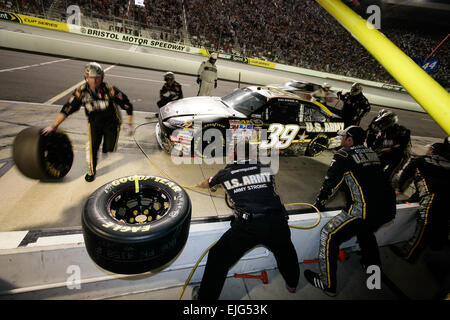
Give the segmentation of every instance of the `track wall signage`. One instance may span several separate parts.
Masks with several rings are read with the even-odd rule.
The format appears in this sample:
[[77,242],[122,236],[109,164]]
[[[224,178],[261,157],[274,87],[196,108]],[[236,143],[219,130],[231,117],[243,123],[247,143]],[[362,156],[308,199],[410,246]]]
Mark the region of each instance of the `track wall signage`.
[[68,25],[65,23],[58,22],[44,19],[17,14],[0,11],[0,19],[18,23],[28,25],[44,28],[55,30],[68,32],[69,30]]
[[157,40],[145,38],[128,34],[120,33],[112,31],[108,31],[74,25],[69,25],[69,32],[77,34],[110,40],[118,41],[143,46],[156,48],[174,51],[195,54],[200,54],[200,49],[179,44],[173,43]]
[[[155,39],[149,39],[134,35],[117,32],[84,27],[74,24],[69,24],[12,13],[0,11],[0,20],[5,20],[18,23],[60,31],[68,32],[88,36],[122,42],[149,47],[204,56],[210,56],[210,52],[206,49],[187,46],[181,44],[162,41]],[[340,81],[353,82],[357,81],[368,86],[384,88],[390,90],[400,91],[405,90],[400,86],[388,85],[367,80],[346,77],[308,69],[280,64],[274,62],[262,60],[231,54],[219,53],[218,57],[222,59],[272,69],[313,76],[321,78],[326,78],[335,79]]]

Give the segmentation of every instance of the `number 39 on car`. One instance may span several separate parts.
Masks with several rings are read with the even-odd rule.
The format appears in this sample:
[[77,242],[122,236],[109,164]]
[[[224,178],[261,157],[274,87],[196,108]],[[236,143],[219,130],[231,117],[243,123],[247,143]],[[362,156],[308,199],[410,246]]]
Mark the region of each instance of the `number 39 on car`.
[[345,127],[341,118],[330,110],[330,108],[316,101],[311,101],[303,99],[297,95],[278,88],[258,86],[252,86],[237,90],[223,97],[191,97],[171,102],[160,109],[159,122],[156,127],[156,134],[159,145],[168,152],[174,154],[173,149],[185,152],[189,151],[196,156],[203,156],[203,150],[214,141],[208,139],[208,129],[218,129],[222,134],[222,146],[226,146],[227,137],[234,138],[245,137],[257,142],[261,149],[279,148],[281,155],[297,155],[316,156],[326,149],[339,148],[340,140],[336,138],[337,132]]

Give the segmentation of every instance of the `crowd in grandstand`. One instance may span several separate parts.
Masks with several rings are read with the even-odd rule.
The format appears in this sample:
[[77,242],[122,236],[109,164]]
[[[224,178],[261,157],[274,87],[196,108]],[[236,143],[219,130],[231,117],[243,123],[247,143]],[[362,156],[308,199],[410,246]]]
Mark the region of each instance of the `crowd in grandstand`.
[[[395,83],[395,81],[371,55],[315,1],[277,0],[168,0],[164,1],[152,0],[144,0],[145,7],[134,6],[134,0],[41,0],[37,1],[19,0],[0,0],[0,9],[14,12],[16,11],[44,16],[49,7],[59,6],[63,15],[67,6],[73,4],[80,5],[82,15],[100,19],[123,18],[139,22],[142,28],[161,28],[169,33],[164,40],[177,41],[190,40],[192,45],[224,53],[241,55],[311,69],[382,82]],[[396,28],[383,29],[382,25],[382,32],[401,49],[412,58],[425,58],[444,38],[423,33]],[[436,56],[441,59],[437,72],[431,75],[446,87],[450,87],[448,63],[450,49],[448,45],[440,48]],[[185,29],[189,34],[183,34]]]

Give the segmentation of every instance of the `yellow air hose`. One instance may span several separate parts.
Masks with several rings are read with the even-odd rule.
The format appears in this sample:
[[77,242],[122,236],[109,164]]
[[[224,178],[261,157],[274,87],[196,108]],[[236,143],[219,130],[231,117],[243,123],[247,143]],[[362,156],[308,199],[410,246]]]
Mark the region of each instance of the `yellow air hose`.
[[206,249],[197,261],[186,280],[178,298],[178,300],[181,300],[183,294],[193,275],[199,264],[208,251],[218,242],[216,241],[215,241]]

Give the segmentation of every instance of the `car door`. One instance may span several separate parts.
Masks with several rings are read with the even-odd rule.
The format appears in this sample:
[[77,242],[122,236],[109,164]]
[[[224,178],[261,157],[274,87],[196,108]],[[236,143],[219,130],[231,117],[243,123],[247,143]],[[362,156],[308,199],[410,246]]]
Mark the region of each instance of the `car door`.
[[333,120],[331,114],[328,114],[326,111],[316,104],[311,102],[306,101],[302,101],[300,106],[299,117],[300,132],[304,132],[306,134],[311,138],[320,134],[324,134],[329,137],[335,136],[338,131],[344,128],[344,123]]
[[263,121],[263,128],[267,130],[267,138],[262,142],[261,146],[268,149],[272,148],[285,149],[289,147],[293,141],[299,130],[299,115],[300,105],[298,99],[279,98],[271,102],[266,108],[263,113],[262,119]]

